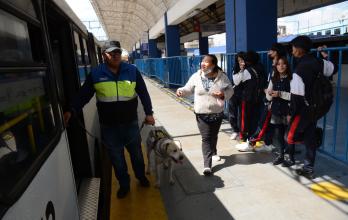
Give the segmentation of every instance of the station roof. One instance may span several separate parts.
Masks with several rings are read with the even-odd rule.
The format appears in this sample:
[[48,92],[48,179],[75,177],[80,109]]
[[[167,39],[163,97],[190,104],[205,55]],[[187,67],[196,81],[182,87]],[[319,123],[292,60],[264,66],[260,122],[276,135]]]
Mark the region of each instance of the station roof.
[[[201,24],[219,24],[224,22],[225,18],[225,0],[90,0],[91,3],[109,39],[120,41],[122,47],[130,51],[136,43],[145,38],[149,35],[150,39],[159,39],[159,42],[164,41],[163,32],[164,34],[164,19],[163,15],[167,10],[167,20],[169,25],[179,25],[181,37],[186,36],[187,40],[197,39],[196,35],[191,35],[194,31],[194,20]],[[288,15],[335,3],[342,2],[342,0],[315,0],[307,2],[296,0],[277,0],[278,4],[278,15],[279,17]],[[280,39],[281,43],[291,41],[292,36],[285,39]],[[220,33],[222,31],[217,31],[209,35]]]
[[120,41],[123,48],[130,50],[139,39],[142,39],[143,34],[149,30],[163,15],[167,10],[175,4],[178,0],[90,0],[102,25],[110,40],[116,40]]

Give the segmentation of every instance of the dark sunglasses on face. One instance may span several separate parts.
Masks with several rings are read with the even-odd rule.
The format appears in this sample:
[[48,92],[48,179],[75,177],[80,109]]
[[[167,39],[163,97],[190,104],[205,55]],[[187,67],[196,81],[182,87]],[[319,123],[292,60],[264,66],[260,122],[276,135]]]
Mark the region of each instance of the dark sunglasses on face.
[[113,51],[108,53],[112,58],[116,58],[117,56],[121,56],[121,51]]

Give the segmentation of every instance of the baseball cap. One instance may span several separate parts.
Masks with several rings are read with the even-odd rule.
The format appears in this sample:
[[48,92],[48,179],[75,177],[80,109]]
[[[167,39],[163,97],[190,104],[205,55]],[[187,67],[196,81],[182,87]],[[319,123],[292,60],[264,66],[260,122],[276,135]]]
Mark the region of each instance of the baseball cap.
[[122,49],[119,41],[106,41],[103,47],[103,53],[107,53],[117,50],[121,52],[122,52]]

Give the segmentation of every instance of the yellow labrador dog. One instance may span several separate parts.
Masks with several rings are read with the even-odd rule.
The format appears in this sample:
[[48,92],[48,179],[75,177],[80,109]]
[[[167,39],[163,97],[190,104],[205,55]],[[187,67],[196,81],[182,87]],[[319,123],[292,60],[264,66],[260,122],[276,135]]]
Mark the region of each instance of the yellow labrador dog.
[[155,185],[158,189],[160,186],[160,166],[163,166],[164,168],[169,170],[169,182],[172,186],[174,183],[172,167],[172,162],[178,163],[182,163],[183,158],[184,160],[184,155],[180,146],[180,142],[175,141],[169,137],[169,135],[160,129],[155,129],[150,131],[148,137],[146,141],[147,148],[147,152],[148,166],[146,172],[148,174],[150,174],[150,168],[152,164],[150,155],[154,154],[154,158],[155,172],[156,181]]

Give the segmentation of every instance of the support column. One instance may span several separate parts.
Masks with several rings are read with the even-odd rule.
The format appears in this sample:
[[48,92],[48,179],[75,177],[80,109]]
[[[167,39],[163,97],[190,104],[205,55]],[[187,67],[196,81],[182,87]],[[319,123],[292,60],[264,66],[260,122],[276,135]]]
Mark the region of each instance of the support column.
[[266,5],[264,1],[254,0],[225,0],[226,35],[226,53],[234,53],[240,51],[254,50],[259,51],[268,50],[272,44],[276,42],[277,32],[277,0],[269,0]]
[[209,46],[208,37],[202,37],[202,33],[200,31],[199,33],[199,47],[200,55],[205,55],[209,53]]
[[180,42],[179,27],[176,25],[168,25],[167,15],[166,11],[164,15],[165,23],[165,35],[166,51],[166,55],[167,57],[176,56],[180,56]]
[[160,53],[159,55],[157,45],[157,40],[155,39],[149,39],[149,58],[158,58],[160,57]]

